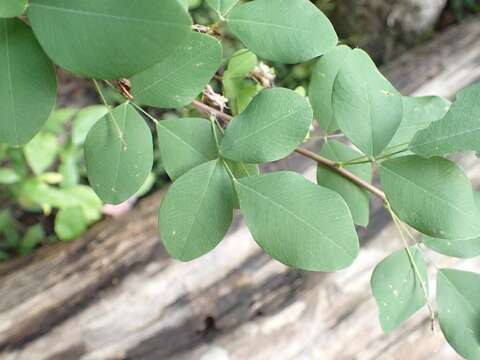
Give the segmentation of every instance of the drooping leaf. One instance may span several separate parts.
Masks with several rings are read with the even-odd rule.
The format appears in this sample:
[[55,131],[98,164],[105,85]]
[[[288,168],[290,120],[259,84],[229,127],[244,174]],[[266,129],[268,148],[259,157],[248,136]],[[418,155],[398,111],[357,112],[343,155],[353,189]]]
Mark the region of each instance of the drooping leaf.
[[449,101],[440,97],[435,96],[413,97],[406,97],[408,96],[402,98],[403,102],[403,116],[402,121],[394,137],[387,147],[399,149],[408,147],[409,144],[417,132],[429,126],[430,124],[443,118],[449,109],[450,105]]
[[172,119],[160,121],[157,126],[158,140],[162,162],[166,172],[172,180],[175,180],[188,171],[201,164],[218,158],[218,151],[213,134],[211,123],[207,120],[202,118],[182,118],[180,119]]
[[212,9],[222,16],[224,16],[228,14],[239,1],[240,0],[206,0],[207,5]]
[[60,210],[57,215],[55,219],[55,232],[59,239],[64,241],[68,241],[73,240],[79,236],[87,229],[88,223],[84,213],[80,207],[69,207]]
[[309,95],[314,111],[314,115],[320,126],[323,130],[329,134],[337,130],[338,125],[334,117],[332,106],[332,97],[334,81],[340,69],[351,50],[348,46],[340,45],[320,58],[316,64],[312,73],[309,90]]
[[198,166],[181,176],[172,186],[163,200],[159,212],[159,227],[162,240],[168,252],[172,257],[184,261],[189,261],[204,255],[218,245],[225,235],[232,222],[233,213],[231,181],[220,160],[214,160]]
[[0,107],[2,115],[0,119],[0,143],[11,145],[22,145],[28,142],[41,129],[55,105],[56,99],[56,80],[53,65],[43,52],[29,27],[19,19],[0,19]]
[[443,158],[425,159],[415,155],[411,155],[382,162],[379,166],[381,181],[391,207],[398,217],[422,233],[435,238],[465,240],[480,236],[480,213],[474,201],[471,183],[464,173],[455,163]]
[[442,269],[438,272],[437,279],[437,292],[438,314],[441,329],[450,345],[461,355],[467,359],[476,359],[480,358],[480,275],[475,273],[449,269]]
[[0,4],[0,18],[12,18],[18,16],[20,16],[25,10],[27,6],[27,0],[3,0]]
[[88,135],[85,144],[85,156],[89,181],[92,187],[100,198],[106,203],[113,204],[119,204],[135,194],[142,185],[152,169],[153,159],[153,148],[151,132],[142,118],[130,104],[126,103],[112,110],[111,112],[95,123]]
[[421,280],[418,278],[406,249],[401,250],[390,255],[381,261],[376,267],[372,275],[371,282],[372,292],[379,309],[380,322],[383,330],[387,333],[395,329],[425,305],[426,301],[424,292],[421,285],[422,280],[428,290],[428,280],[427,267],[420,251],[415,247],[411,247],[409,250],[420,274]]
[[244,215],[248,226],[256,242],[273,258],[289,266],[305,270],[316,271],[335,271],[349,266],[358,255],[359,247],[358,239],[348,207],[343,199],[339,194],[310,182],[298,174],[290,172],[279,172],[249,177],[238,180],[235,184],[240,203],[241,210]]
[[305,98],[290,90],[281,88],[263,90],[257,95],[243,112],[232,120],[226,130],[225,135],[220,147],[221,154],[228,159],[250,163],[258,163],[278,160],[290,154],[305,138],[309,130],[313,116],[311,107]]
[[56,136],[45,132],[41,132],[34,137],[23,149],[27,163],[36,175],[40,175],[45,171],[52,166],[57,157],[60,147]]
[[82,146],[84,143],[88,133],[96,122],[107,114],[109,110],[106,106],[99,105],[95,105],[84,108],[77,113],[73,122],[72,127],[72,141],[74,145],[78,146]]
[[32,27],[43,48],[56,64],[76,74],[99,79],[115,79],[129,77],[153,65],[169,55],[180,44],[184,41],[191,30],[192,22],[188,14],[177,0],[148,1],[114,0],[30,0],[27,14]]
[[148,69],[135,75],[131,79],[133,95],[138,102],[148,105],[163,108],[176,108],[185,106],[192,102],[195,98],[209,82],[221,64],[222,58],[222,47],[218,40],[208,35],[197,33],[191,33],[185,42],[175,49],[172,54]]
[[326,16],[313,4],[307,0],[256,0],[251,2],[237,5],[228,15],[227,24],[232,33],[240,39],[244,45],[260,57],[273,61],[290,64],[303,62],[324,54],[336,46],[338,39],[332,25]]
[[410,149],[414,152],[425,157],[440,156],[467,151],[480,151],[480,84],[476,84],[464,89],[457,94],[457,98],[444,118],[438,121],[433,123],[427,128],[417,133],[410,145]]
[[[459,241],[435,238],[424,236],[423,243],[433,250],[442,254],[453,257],[464,258],[470,258],[480,256],[480,237],[478,237],[471,239]],[[478,209],[480,209],[480,193],[476,192],[474,195],[474,200]]]
[[347,56],[335,80],[332,99],[334,116],[342,132],[365,154],[371,157],[379,155],[391,141],[401,122],[403,113],[402,97],[384,76],[378,70],[369,55],[360,49],[354,49]]
[[[317,183],[322,186],[337,192],[343,197],[350,209],[355,224],[367,227],[369,221],[369,196],[367,191],[359,187],[334,171],[328,168],[319,165],[317,171]],[[333,141],[328,141],[324,145],[320,154],[329,159],[338,162],[343,162],[355,159],[361,156],[358,152],[339,142]],[[371,183],[372,175],[372,169],[371,164],[344,165],[344,167],[352,173],[366,181]]]

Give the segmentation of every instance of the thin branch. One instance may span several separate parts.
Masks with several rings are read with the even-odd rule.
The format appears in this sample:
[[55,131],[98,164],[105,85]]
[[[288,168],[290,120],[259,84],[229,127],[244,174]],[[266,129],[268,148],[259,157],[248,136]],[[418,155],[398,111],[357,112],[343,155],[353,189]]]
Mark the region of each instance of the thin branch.
[[132,101],[131,104],[138,110],[144,114],[147,118],[155,123],[155,125],[158,125],[159,121],[151,115],[141,107],[139,105]]
[[[322,165],[331,169],[347,179],[378,197],[384,202],[387,202],[384,192],[366,181],[358,177],[344,168],[338,166],[335,162],[325,158],[317,154],[302,148],[297,148],[295,151],[301,155],[311,159]],[[232,117],[229,115],[198,101],[193,101],[192,106],[201,112],[210,116],[212,115],[224,121],[230,121]]]
[[385,193],[378,188],[366,181],[355,175],[349,171],[344,168],[340,167],[333,161],[325,158],[315,153],[302,148],[298,148],[294,151],[315,161],[321,165],[327,167],[336,172],[340,175],[373,194],[378,197],[384,202],[386,203],[387,201]]
[[199,101],[195,100],[194,100],[191,105],[199,111],[210,116],[212,115],[223,121],[227,122],[231,120],[231,116],[221,111],[207,105]]
[[100,97],[103,103],[108,110],[108,114],[112,121],[117,132],[117,134],[125,149],[127,146],[127,144],[124,138],[124,134],[112,112],[112,110],[105,97],[98,83],[95,79],[92,79],[95,86],[96,90]]
[[430,302],[428,289],[427,285],[421,275],[412,253],[411,253],[409,245],[407,241],[404,236],[402,229],[406,229],[402,222],[393,211],[387,202],[387,208],[393,220],[396,225],[400,235],[402,241],[415,274],[419,281],[427,306],[430,315],[431,329],[433,331],[435,331],[435,320],[436,318],[434,309],[432,303]]

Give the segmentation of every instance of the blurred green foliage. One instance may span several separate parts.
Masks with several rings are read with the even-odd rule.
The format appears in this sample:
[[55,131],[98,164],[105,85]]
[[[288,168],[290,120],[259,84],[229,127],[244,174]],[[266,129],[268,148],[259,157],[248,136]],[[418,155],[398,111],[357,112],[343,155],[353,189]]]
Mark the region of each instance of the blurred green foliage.
[[[82,109],[66,108],[53,111],[43,130],[23,148],[0,146],[0,244],[0,261],[5,260],[17,255],[27,255],[42,243],[51,243],[59,240],[68,241],[75,239],[91,225],[101,219],[103,204],[87,183],[83,153],[83,145],[88,132],[95,122],[102,118],[108,111],[105,106],[90,106]],[[156,181],[153,173],[137,196],[141,196],[150,190]]]

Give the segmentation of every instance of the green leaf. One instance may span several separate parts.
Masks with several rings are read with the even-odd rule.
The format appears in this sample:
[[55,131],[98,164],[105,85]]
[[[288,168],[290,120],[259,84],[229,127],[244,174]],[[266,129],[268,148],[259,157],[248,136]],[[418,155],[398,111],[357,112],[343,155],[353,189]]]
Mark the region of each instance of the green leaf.
[[[236,179],[252,176],[259,175],[260,171],[257,164],[249,164],[241,162],[237,162],[229,160],[225,160],[226,164],[233,174]],[[236,210],[240,208],[238,197],[235,191],[233,189],[233,194],[234,198],[233,205]],[[232,182],[232,186],[234,185]]]
[[7,208],[7,209],[0,210],[0,235],[6,228],[6,227],[10,225],[11,221],[11,213],[10,209]]
[[30,254],[35,248],[45,237],[45,233],[41,224],[39,224],[28,228],[28,229],[24,236],[20,242],[18,248],[18,252],[23,256]]
[[2,114],[0,121],[0,143],[11,145],[22,145],[28,142],[41,129],[55,105],[56,99],[56,78],[53,65],[43,52],[29,27],[18,19],[0,20],[0,107]]
[[79,110],[76,108],[59,108],[61,109],[56,109],[51,113],[44,126],[41,130],[48,132],[58,135],[64,134],[66,130],[67,126],[67,122],[69,122],[75,115]]
[[160,121],[157,126],[158,142],[163,166],[171,179],[175,180],[188,171],[201,164],[218,158],[218,151],[213,134],[211,122],[202,118],[182,118]]
[[84,143],[88,133],[97,121],[103,117],[107,114],[109,110],[106,106],[98,105],[93,106],[85,107],[77,113],[73,122],[72,129],[72,141],[75,146],[82,146]]
[[262,90],[241,114],[233,118],[226,130],[225,135],[220,147],[220,153],[228,159],[250,163],[258,163],[278,160],[287,156],[304,140],[309,130],[313,116],[312,111],[307,99],[290,90],[281,88]]
[[184,261],[188,261],[198,258],[215,248],[225,235],[232,222],[233,213],[231,181],[225,169],[219,160],[214,160],[198,166],[181,176],[172,186],[162,202],[159,212],[159,227],[162,240],[168,252],[172,257]]
[[349,209],[345,202],[339,194],[310,182],[298,174],[291,172],[278,172],[268,174],[249,177],[238,180],[235,185],[240,202],[240,207],[249,228],[255,240],[273,258],[289,266],[310,271],[333,271],[345,268],[352,264],[358,254],[359,244]]
[[115,79],[129,77],[155,64],[172,53],[176,47],[184,41],[191,30],[192,22],[190,17],[177,0],[143,1],[133,3],[129,0],[30,0],[27,14],[32,27],[43,48],[56,64],[76,74],[99,79]]
[[431,124],[428,128],[417,133],[410,145],[410,149],[414,152],[425,157],[440,156],[467,151],[480,151],[480,103],[479,99],[480,95],[480,84],[476,84],[464,89],[457,94],[457,98],[444,118]]
[[[242,54],[234,57],[230,63],[228,68],[223,75],[223,86],[224,94],[229,100],[229,106],[233,115],[237,115],[245,110],[252,100],[263,88],[260,84],[250,79],[250,71],[252,71],[256,64],[257,60],[255,54],[253,59],[244,58]],[[233,59],[237,59],[239,61],[235,61],[235,65],[231,66]],[[245,55],[253,54],[250,52],[245,53]],[[244,59],[242,62],[240,58]]]
[[39,132],[24,148],[24,152],[27,163],[36,175],[40,175],[41,174],[52,166],[56,159],[60,148],[58,141],[55,135],[44,132]]
[[475,273],[449,269],[442,269],[438,272],[437,279],[437,297],[439,321],[443,332],[449,344],[462,356],[467,359],[480,359],[480,275]]
[[[423,243],[430,248],[435,251],[448,256],[460,258],[471,258],[475,257],[480,256],[480,237],[478,237],[471,239],[459,241],[435,238],[424,236],[423,239]],[[480,192],[476,192],[474,195],[474,200],[476,205],[479,210],[480,208]]]
[[55,219],[55,232],[59,238],[64,241],[68,241],[73,240],[82,234],[88,227],[88,223],[83,211],[80,207],[68,207],[60,210],[57,215]]
[[25,10],[27,6],[27,0],[3,0],[0,4],[0,18],[12,18],[18,16],[20,16]]
[[[142,118],[130,104],[126,103],[117,107],[110,113],[95,123],[88,135],[85,144],[85,156],[89,181],[92,187],[103,202],[111,204],[119,204],[134,195],[144,183],[152,168],[153,162],[153,151],[152,136],[150,130]],[[118,133],[120,129],[123,136]]]
[[59,189],[48,185],[36,178],[26,180],[21,183],[17,191],[18,201],[22,206],[31,209],[34,205],[38,205],[42,207],[61,207],[64,202],[64,197]]
[[311,76],[311,80],[309,88],[309,95],[314,111],[314,115],[318,122],[320,127],[328,134],[332,133],[338,130],[338,125],[334,117],[332,106],[332,97],[334,81],[339,71],[349,54],[352,50],[348,46],[340,45],[320,58],[314,68]]
[[227,23],[230,30],[248,48],[262,58],[277,62],[291,64],[303,62],[324,54],[336,46],[338,38],[328,18],[313,4],[307,0],[256,0],[235,7],[228,16]]
[[[317,183],[322,186],[337,192],[343,197],[350,209],[355,224],[366,227],[369,222],[369,195],[367,191],[359,187],[334,171],[328,168],[319,165],[317,171]],[[324,145],[320,154],[325,157],[336,162],[343,162],[355,159],[361,156],[358,152],[352,149],[348,146],[336,141],[328,141]],[[371,164],[358,164],[354,165],[347,165],[343,167],[355,175],[370,183],[372,179],[372,169]]]
[[81,208],[87,221],[89,224],[98,221],[101,217],[101,210],[103,205],[100,199],[90,187],[85,185],[78,185],[63,189],[62,189],[61,193],[65,199],[59,208],[63,209],[71,207],[77,207]]
[[63,150],[60,155],[61,161],[60,165],[58,170],[62,177],[61,187],[66,187],[73,186],[78,184],[80,180],[80,173],[79,164],[77,164],[77,153],[78,149],[72,146],[69,146]]
[[480,216],[479,211],[474,201],[471,183],[464,173],[455,163],[443,158],[424,159],[414,155],[384,161],[379,165],[380,177],[390,205],[398,217],[422,233],[430,236],[445,239],[452,239],[465,240],[480,236]]
[[206,0],[207,5],[212,9],[218,13],[219,15],[224,16],[228,14],[234,7],[239,1],[240,0]]
[[132,94],[138,102],[148,105],[163,108],[177,108],[189,105],[210,81],[221,64],[223,50],[219,41],[208,35],[197,33],[191,33],[185,42],[174,50],[172,54],[148,69],[132,77]]
[[427,96],[423,97],[403,97],[403,116],[402,121],[395,135],[388,145],[389,148],[396,147],[399,149],[406,148],[418,131],[427,127],[432,123],[442,118],[447,112],[450,106],[450,102],[447,100],[440,97],[432,96]]
[[9,168],[0,168],[0,185],[10,185],[16,183],[21,180],[21,176],[13,169]]
[[395,134],[402,120],[403,110],[402,97],[384,76],[377,70],[376,66],[367,53],[359,49],[353,49],[345,60],[335,80],[332,99],[334,116],[342,132],[365,154],[371,157],[379,155],[390,142]]
[[[371,282],[372,292],[378,306],[380,321],[382,328],[386,333],[390,332],[399,326],[425,305],[426,301],[424,293],[409,256],[405,248],[388,256],[377,265],[372,275]],[[414,260],[423,282],[428,287],[428,278],[427,267],[420,251],[415,247],[411,247],[409,250]]]
[[256,67],[258,60],[256,55],[252,52],[245,49],[240,49],[230,58],[227,69],[228,73],[223,75],[223,79],[234,78],[241,78],[248,77],[251,71]]

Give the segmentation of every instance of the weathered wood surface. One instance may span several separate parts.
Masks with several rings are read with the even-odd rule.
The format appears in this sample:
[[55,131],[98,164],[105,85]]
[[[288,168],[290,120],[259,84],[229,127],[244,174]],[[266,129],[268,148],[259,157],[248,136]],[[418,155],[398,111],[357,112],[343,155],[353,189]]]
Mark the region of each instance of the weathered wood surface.
[[[427,311],[423,310],[398,330],[385,336],[378,325],[376,307],[370,293],[369,280],[372,269],[388,252],[402,247],[397,232],[377,202],[373,203],[372,222],[368,230],[361,230],[362,254],[351,268],[334,274],[306,273],[286,268],[260,252],[238,215],[226,240],[212,253],[194,262],[181,263],[168,258],[159,241],[156,226],[156,210],[163,195],[162,191],[143,201],[138,208],[119,219],[109,219],[96,226],[79,241],[44,249],[33,256],[0,266],[0,358],[25,360],[62,359],[283,359],[455,359],[459,358],[445,344],[440,333],[430,334],[427,322]],[[476,19],[435,38],[432,43],[414,50],[383,70],[405,93],[453,95],[456,91],[480,77],[480,22]],[[480,260],[460,261],[430,254],[437,265],[480,270]],[[294,156],[280,163],[282,167],[294,168],[313,178],[313,164]],[[480,186],[480,162],[472,156],[461,160],[476,184]]]

